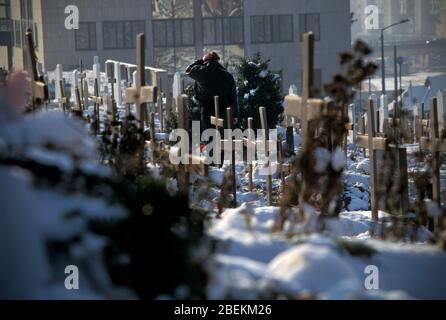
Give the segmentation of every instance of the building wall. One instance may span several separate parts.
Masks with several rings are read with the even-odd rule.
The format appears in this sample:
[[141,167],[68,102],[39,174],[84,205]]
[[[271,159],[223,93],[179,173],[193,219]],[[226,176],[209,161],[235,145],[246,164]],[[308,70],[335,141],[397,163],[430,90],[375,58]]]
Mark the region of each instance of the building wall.
[[249,19],[251,15],[266,14],[293,14],[293,42],[264,44],[248,44],[246,47],[246,54],[251,55],[256,52],[260,52],[265,58],[272,57],[271,66],[273,70],[283,69],[283,87],[286,92],[291,84],[296,85],[300,93],[301,86],[302,54],[302,43],[300,39],[301,30],[300,25],[300,20],[301,14],[312,13],[320,13],[320,40],[315,42],[315,69],[319,69],[322,73],[322,83],[326,83],[331,80],[331,76],[339,70],[338,53],[351,49],[350,20],[350,5],[349,0],[338,0],[334,1],[316,0],[281,1],[274,1],[274,7],[270,0],[247,0],[245,3],[245,39],[251,40],[251,31]]
[[[151,8],[150,1],[144,0],[129,0],[125,1],[115,0],[85,1],[61,0],[43,0],[43,5],[42,9],[45,14],[44,29],[45,55],[45,64],[48,69],[54,69],[57,63],[62,64],[65,69],[70,69],[77,68],[81,59],[88,69],[93,62],[94,56],[98,56],[103,67],[105,60],[110,59],[134,63],[136,59],[136,54],[134,49],[125,49],[107,50],[103,48],[103,21],[134,20],[146,20],[147,46],[147,53],[146,60],[149,62],[153,61],[151,43],[149,35],[152,33],[151,26],[149,22],[151,18]],[[67,6],[73,4],[79,7],[79,20],[81,23],[86,22],[94,22],[96,25],[96,50],[76,50],[75,41],[75,30],[67,30],[64,26],[67,15],[64,11]]]
[[[34,41],[36,46],[35,51],[39,64],[44,64],[44,58],[45,52],[43,38],[44,40],[42,14],[42,0],[28,0],[28,4],[32,4],[32,19],[22,12],[21,7],[21,0],[11,0],[11,11],[13,47],[12,50],[12,69],[22,69],[26,67],[26,58],[24,55],[24,50],[26,46],[25,35],[27,27],[31,27],[35,37]],[[20,44],[16,45],[15,37],[19,32],[21,39]],[[22,2],[26,4],[26,1]]]

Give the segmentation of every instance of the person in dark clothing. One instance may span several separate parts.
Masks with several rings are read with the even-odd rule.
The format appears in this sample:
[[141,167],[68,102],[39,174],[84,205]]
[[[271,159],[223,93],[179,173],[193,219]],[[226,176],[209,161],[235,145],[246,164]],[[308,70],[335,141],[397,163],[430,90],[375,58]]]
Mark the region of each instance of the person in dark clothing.
[[201,110],[201,129],[204,130],[211,128],[210,117],[215,115],[214,97],[219,95],[219,118],[225,119],[226,124],[226,108],[231,107],[233,111],[234,122],[233,126],[237,124],[238,120],[239,109],[237,97],[236,84],[234,78],[219,62],[220,58],[217,53],[213,52],[205,55],[202,59],[196,61],[187,68],[186,72],[195,82],[195,98],[199,103]]

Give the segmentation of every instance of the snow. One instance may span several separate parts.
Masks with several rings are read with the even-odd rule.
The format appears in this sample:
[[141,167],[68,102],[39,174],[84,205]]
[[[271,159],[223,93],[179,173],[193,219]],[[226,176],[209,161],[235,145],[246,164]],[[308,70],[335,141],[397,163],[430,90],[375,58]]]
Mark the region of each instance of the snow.
[[[72,183],[69,188],[39,182],[40,177],[31,169],[22,169],[17,166],[2,164],[0,170],[0,258],[0,298],[29,299],[102,299],[109,295],[123,296],[131,297],[131,293],[119,293],[115,291],[104,264],[103,253],[106,240],[91,232],[88,227],[89,222],[98,220],[109,221],[122,219],[127,216],[126,210],[119,206],[108,203],[106,199],[94,196],[78,190],[77,183],[81,183],[82,176]],[[0,124],[0,153],[4,156],[35,162],[43,166],[55,167],[66,177],[73,178],[72,173],[78,169],[76,175],[84,174],[100,177],[110,177],[110,169],[98,164],[96,145],[82,124],[55,112],[42,112]],[[67,265],[78,265],[80,274],[84,274],[79,291],[66,291],[64,284],[65,277],[64,270]],[[48,245],[58,243],[56,250]]]
[[263,70],[259,73],[259,77],[262,78],[266,78],[270,74],[268,70]]

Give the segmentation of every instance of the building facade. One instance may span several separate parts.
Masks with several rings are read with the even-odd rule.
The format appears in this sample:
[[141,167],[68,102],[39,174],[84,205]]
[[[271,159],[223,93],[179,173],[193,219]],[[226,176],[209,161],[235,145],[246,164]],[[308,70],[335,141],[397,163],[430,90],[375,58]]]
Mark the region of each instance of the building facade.
[[[135,63],[135,35],[140,32],[147,33],[147,64],[166,69],[171,73],[185,70],[186,66],[210,50],[218,52],[224,64],[231,68],[238,58],[260,52],[264,58],[271,58],[271,68],[282,75],[284,92],[293,83],[300,89],[302,40],[301,33],[312,30],[315,34],[315,83],[321,87],[339,68],[337,53],[350,49],[351,41],[350,0],[251,0],[91,0],[10,0],[12,33],[12,67],[23,68],[23,35],[26,28],[32,28],[35,34],[38,58],[46,70],[53,70],[58,63],[62,64],[65,70],[77,69],[81,60],[87,65],[92,64],[94,56],[98,56],[102,64],[108,59]],[[79,30],[67,30],[64,25],[67,15],[64,8],[74,4],[79,10]]]
[[[374,48],[375,56],[378,60],[381,53],[380,29],[405,19],[410,19],[410,22],[388,29],[384,32],[385,52],[388,77],[393,71],[393,46],[397,45],[398,55],[404,58],[405,62],[403,74],[432,71],[446,72],[446,16],[446,0],[351,0],[351,9],[354,14],[352,28],[352,39],[360,38],[365,40]],[[373,18],[370,14],[370,5],[378,9],[376,28],[372,27]]]

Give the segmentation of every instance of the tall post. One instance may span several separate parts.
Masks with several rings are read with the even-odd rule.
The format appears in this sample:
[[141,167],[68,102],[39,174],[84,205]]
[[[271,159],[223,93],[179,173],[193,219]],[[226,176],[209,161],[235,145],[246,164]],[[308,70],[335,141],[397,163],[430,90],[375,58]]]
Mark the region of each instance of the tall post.
[[231,165],[232,183],[233,201],[233,206],[237,208],[237,186],[236,171],[235,158],[234,142],[234,138],[232,134],[232,127],[233,115],[232,108],[228,108],[226,109],[227,119],[227,127],[231,132],[231,136],[230,140],[231,146]]
[[[145,86],[145,34],[137,34],[137,57],[136,57],[138,69],[137,70],[136,87],[139,94],[141,87]],[[146,107],[146,103],[141,103],[143,104],[137,105],[137,115],[139,127],[140,129],[144,130],[144,123]]]
[[[439,206],[441,205],[440,190],[440,154],[438,151],[438,147],[434,141],[432,151],[432,189],[433,199]],[[430,138],[432,142],[439,138],[438,112],[437,99],[435,97],[430,100]],[[431,224],[430,229],[435,230],[435,221],[431,221],[430,224]]]
[[369,98],[368,103],[368,114],[367,118],[368,124],[367,123],[368,141],[368,149],[370,154],[371,176],[371,198],[372,220],[377,222],[379,218],[378,213],[378,207],[379,203],[378,194],[377,160],[376,151],[373,147],[373,140],[376,134],[375,130],[375,126],[374,110],[373,100]]
[[386,94],[385,77],[385,64],[384,45],[384,29],[381,29],[381,62],[382,80],[382,95],[384,95]]
[[270,170],[269,153],[269,129],[267,119],[266,111],[265,107],[260,107],[259,109],[262,128],[264,130],[264,134],[265,156],[268,160],[266,164],[264,165],[268,168],[268,172],[266,180],[267,198],[268,205],[271,206],[272,204],[272,178]]
[[395,44],[394,47],[394,86],[395,102],[396,102],[394,106],[394,118],[401,118],[400,109],[399,111],[399,106],[398,82],[398,71],[397,64],[398,66],[397,53],[397,48]]

